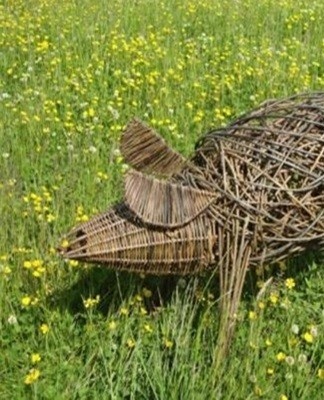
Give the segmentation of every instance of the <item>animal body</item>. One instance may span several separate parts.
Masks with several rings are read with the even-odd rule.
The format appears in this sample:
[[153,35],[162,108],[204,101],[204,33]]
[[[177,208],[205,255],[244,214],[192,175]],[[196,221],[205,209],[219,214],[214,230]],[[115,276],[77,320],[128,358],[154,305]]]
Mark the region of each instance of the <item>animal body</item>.
[[89,262],[102,263],[112,268],[155,274],[191,274],[206,270],[219,269],[222,300],[220,309],[225,317],[224,329],[228,332],[239,301],[247,268],[261,264],[279,261],[310,248],[321,248],[324,244],[324,92],[302,94],[276,101],[269,101],[234,121],[224,128],[210,131],[197,143],[195,153],[188,161],[167,146],[161,137],[137,120],[133,120],[127,127],[121,139],[121,150],[125,160],[132,168],[125,176],[125,188],[123,201],[103,213],[73,229],[67,236],[69,245],[61,250],[64,257]]

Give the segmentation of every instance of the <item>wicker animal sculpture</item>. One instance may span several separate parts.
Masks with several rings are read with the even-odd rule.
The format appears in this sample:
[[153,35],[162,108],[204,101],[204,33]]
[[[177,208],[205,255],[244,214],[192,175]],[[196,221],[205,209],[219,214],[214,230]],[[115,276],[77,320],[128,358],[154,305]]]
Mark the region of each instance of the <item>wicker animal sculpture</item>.
[[220,303],[220,346],[225,349],[232,335],[237,310],[247,269],[262,263],[273,263],[311,247],[319,248],[324,246],[324,92],[297,95],[278,101],[269,101],[223,128],[211,131],[198,142],[193,157],[188,160],[169,148],[155,132],[137,120],[133,120],[127,127],[121,139],[121,150],[125,160],[132,168],[126,175],[124,199],[105,212],[73,229],[67,236],[69,245],[61,250],[64,257],[88,262],[103,263],[112,268],[154,274],[191,274],[218,268],[221,294]]

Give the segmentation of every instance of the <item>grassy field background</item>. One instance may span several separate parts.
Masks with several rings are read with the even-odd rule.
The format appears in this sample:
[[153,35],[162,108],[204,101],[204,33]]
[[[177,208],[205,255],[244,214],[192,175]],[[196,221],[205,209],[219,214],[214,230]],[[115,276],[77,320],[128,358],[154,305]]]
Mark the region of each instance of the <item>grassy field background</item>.
[[[205,276],[170,280],[151,277],[145,278],[64,261],[54,251],[65,231],[121,198],[124,164],[117,149],[122,127],[135,115],[158,130],[172,146],[186,155],[192,154],[196,140],[208,129],[220,126],[266,99],[324,87],[324,3],[320,0],[214,0],[108,1],[9,0],[0,2],[0,352],[0,399],[218,399],[321,400],[324,388],[323,292],[324,288],[323,262],[314,254],[274,269],[256,271],[248,277],[231,354],[216,372],[213,358],[218,321],[215,277]],[[263,285],[271,275],[272,282]]]

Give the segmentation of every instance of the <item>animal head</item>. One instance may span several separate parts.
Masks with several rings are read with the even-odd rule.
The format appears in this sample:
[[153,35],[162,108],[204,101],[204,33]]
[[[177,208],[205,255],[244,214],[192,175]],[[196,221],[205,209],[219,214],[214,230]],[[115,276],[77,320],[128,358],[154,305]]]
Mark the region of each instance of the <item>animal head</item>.
[[[76,227],[66,236],[67,244],[59,250],[65,258],[105,264],[113,268],[157,274],[175,273],[180,274],[192,273],[204,269],[214,263],[216,238],[216,226],[206,214],[206,210],[215,199],[215,193],[191,186],[186,182],[175,178],[177,173],[186,168],[190,170],[190,164],[181,155],[170,149],[160,136],[138,120],[133,120],[126,128],[121,141],[121,150],[125,160],[132,168],[125,176],[124,198],[121,203],[113,206],[107,211]],[[162,175],[164,179],[155,178]]]

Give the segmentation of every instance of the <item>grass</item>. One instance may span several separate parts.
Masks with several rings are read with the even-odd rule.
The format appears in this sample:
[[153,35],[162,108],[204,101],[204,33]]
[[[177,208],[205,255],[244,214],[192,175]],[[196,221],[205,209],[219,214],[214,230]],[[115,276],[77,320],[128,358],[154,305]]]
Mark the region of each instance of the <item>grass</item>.
[[[266,0],[182,1],[178,0],[98,1],[17,0],[0,2],[0,227],[0,399],[184,399],[320,399],[323,392],[324,363],[323,356],[323,262],[317,254],[280,266],[277,271],[257,271],[248,278],[238,318],[238,326],[230,354],[219,372],[213,369],[215,339],[217,335],[217,300],[216,279],[210,276],[176,279],[144,278],[64,261],[54,251],[63,233],[72,226],[121,198],[124,166],[118,151],[118,140],[123,127],[135,114],[160,131],[172,146],[186,155],[192,153],[196,139],[210,128],[225,124],[232,118],[268,98],[279,97],[301,91],[324,89],[324,6],[321,0]],[[271,283],[263,286],[268,276],[273,276]]]

